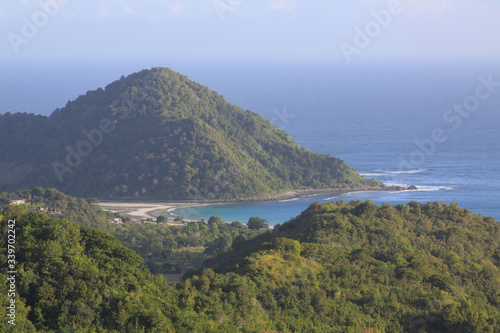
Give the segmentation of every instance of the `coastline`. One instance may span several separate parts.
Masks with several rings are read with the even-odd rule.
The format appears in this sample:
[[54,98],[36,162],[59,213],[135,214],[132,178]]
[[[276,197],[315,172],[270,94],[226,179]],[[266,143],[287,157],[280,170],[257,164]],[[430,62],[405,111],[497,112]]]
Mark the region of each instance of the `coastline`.
[[207,204],[188,202],[162,202],[140,201],[127,201],[101,201],[97,204],[104,210],[127,215],[133,218],[144,219],[158,217],[157,211],[168,211],[187,207],[202,206]]
[[[137,218],[156,218],[158,215],[154,212],[163,211],[172,211],[181,208],[202,206],[229,203],[251,203],[290,200],[306,196],[321,194],[328,194],[334,196],[349,193],[357,192],[380,191],[403,191],[407,189],[397,186],[383,186],[381,187],[335,188],[323,189],[313,189],[291,190],[280,193],[269,195],[263,195],[244,198],[211,199],[197,200],[172,200],[168,201],[152,200],[143,200],[139,201],[135,200],[100,200],[99,205],[102,209],[131,216]],[[171,215],[168,220],[172,219]]]

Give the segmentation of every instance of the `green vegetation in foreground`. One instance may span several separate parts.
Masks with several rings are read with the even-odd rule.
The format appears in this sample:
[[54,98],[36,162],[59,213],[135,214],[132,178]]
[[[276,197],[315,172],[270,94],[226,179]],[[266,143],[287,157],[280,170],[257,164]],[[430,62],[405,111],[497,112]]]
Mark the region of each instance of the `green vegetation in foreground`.
[[[66,220],[55,220],[41,213],[23,211],[23,206],[10,206],[3,210],[1,216],[2,235],[7,233],[7,220],[15,220],[16,240],[16,310],[16,327],[8,324],[6,318],[6,306],[1,307],[0,332],[33,332],[37,331],[78,332],[141,332],[145,327],[149,330],[154,327],[156,332],[173,332],[171,321],[162,313],[169,313],[170,304],[175,304],[175,293],[171,293],[161,277],[154,279],[143,264],[142,260],[137,254],[123,246],[117,239],[104,232],[79,226]],[[2,238],[0,260],[3,268],[7,266],[6,238]],[[3,282],[0,286],[0,299],[4,306],[10,300],[7,296],[7,285]]]
[[124,245],[138,253],[146,262],[147,266],[152,273],[173,274],[182,274],[202,268],[204,261],[230,249],[232,245],[250,239],[268,231],[264,230],[253,230],[238,222],[229,224],[217,217],[213,216],[208,221],[188,222],[184,225],[140,224],[123,224],[117,226],[113,233]]
[[0,114],[0,149],[2,153],[0,190],[11,191],[39,186],[56,188],[66,193],[80,197],[165,199],[192,199],[237,198],[271,194],[293,189],[373,187],[383,185],[378,180],[366,180],[341,160],[331,156],[312,153],[301,147],[287,134],[259,115],[230,104],[220,95],[176,72],[161,67],[132,74],[110,84],[103,89],[88,92],[47,117],[30,114]]
[[[233,250],[221,255],[207,268],[174,287],[168,286],[161,277],[153,278],[146,270],[139,256],[122,246],[115,237],[61,220],[50,219],[46,214],[23,212],[23,206],[6,206],[2,213],[2,232],[6,232],[7,219],[16,219],[16,238],[20,250],[18,260],[18,322],[27,333],[35,326],[38,330],[96,332],[490,332],[500,331],[500,226],[494,219],[475,214],[454,204],[448,206],[440,203],[377,206],[368,201],[346,203],[339,201],[312,205],[298,217],[250,241],[233,242]],[[6,238],[2,238],[0,263],[6,265]],[[2,304],[6,304],[6,285],[0,293]],[[8,332],[11,328],[2,320],[0,330]]]

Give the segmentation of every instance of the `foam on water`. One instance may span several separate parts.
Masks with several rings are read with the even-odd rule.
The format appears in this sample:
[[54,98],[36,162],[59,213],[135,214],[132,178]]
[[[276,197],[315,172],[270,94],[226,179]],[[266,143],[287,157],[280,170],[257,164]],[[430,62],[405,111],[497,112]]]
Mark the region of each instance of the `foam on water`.
[[277,202],[283,203],[286,202],[290,202],[300,200],[297,198],[294,198],[292,199],[281,200]]
[[360,173],[361,176],[369,176],[374,177],[384,175],[405,174],[411,174],[422,173],[427,171],[427,169],[421,169],[401,170],[394,170],[378,169],[373,173]]

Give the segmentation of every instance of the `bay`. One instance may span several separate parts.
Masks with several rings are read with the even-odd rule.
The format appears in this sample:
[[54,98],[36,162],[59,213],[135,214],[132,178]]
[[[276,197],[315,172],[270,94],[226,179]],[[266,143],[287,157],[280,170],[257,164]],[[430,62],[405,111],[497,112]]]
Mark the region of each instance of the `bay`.
[[[493,63],[421,63],[417,64],[387,63],[350,66],[327,64],[284,64],[199,63],[142,60],[133,62],[40,63],[6,66],[0,84],[0,112],[31,112],[47,115],[78,95],[105,85],[129,73],[153,66],[169,67],[216,91],[232,103],[260,114],[291,134],[292,138],[311,151],[340,157],[361,174],[369,178],[374,177],[388,184],[415,185],[421,190],[396,193],[354,193],[335,197],[322,195],[300,198],[292,201],[208,206],[178,210],[173,213],[197,219],[217,215],[228,221],[239,220],[246,222],[250,216],[260,216],[269,220],[272,224],[281,223],[297,215],[315,201],[340,200],[371,200],[377,203],[405,204],[412,200],[423,202],[454,202],[474,212],[500,220],[500,86],[500,65]],[[453,111],[457,105],[461,105],[475,95],[477,86],[486,80],[493,81],[491,94],[471,111],[462,109],[462,114]],[[441,134],[439,143],[432,139],[437,130]]]

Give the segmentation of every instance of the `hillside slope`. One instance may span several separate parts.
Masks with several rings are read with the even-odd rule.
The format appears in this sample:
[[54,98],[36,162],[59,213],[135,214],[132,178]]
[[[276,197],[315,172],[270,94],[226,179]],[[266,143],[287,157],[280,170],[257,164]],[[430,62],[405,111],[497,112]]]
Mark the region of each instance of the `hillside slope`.
[[248,242],[239,243],[234,250],[223,254],[207,263],[219,274],[206,270],[193,279],[201,281],[212,275],[209,294],[215,296],[224,276],[235,274],[249,280],[253,296],[266,311],[276,330],[282,332],[494,332],[500,331],[500,224],[490,217],[482,217],[456,205],[438,203],[378,206],[369,201],[344,203],[340,201],[312,205],[295,219],[276,227],[272,234],[264,234]]
[[[43,214],[24,212],[22,206],[9,205],[0,212],[2,233],[16,229],[16,327],[9,325],[5,319],[0,324],[1,332],[21,331],[130,332],[411,332],[498,332],[500,328],[500,225],[492,219],[473,214],[455,205],[448,206],[440,203],[377,206],[370,202],[314,204],[297,218],[251,241],[233,240],[233,250],[213,260],[216,271],[206,268],[173,288],[160,277],[153,278],[145,269],[141,258],[120,244],[117,239],[100,231],[88,229],[63,220],[52,219]],[[0,238],[0,265],[7,267],[7,237]],[[2,283],[0,293],[1,304],[9,302],[8,285]],[[234,264],[233,259],[239,255],[243,257]],[[5,318],[6,306],[0,313]]]
[[220,95],[176,72],[162,67],[132,74],[110,84],[106,88],[88,92],[47,117],[23,114],[5,114],[0,116],[0,149],[3,157],[0,165],[2,190],[16,190],[36,187],[54,187],[68,194],[81,197],[171,199],[204,199],[246,197],[280,192],[292,189],[369,187],[382,185],[377,180],[365,180],[340,159],[310,152],[293,141],[289,135],[255,113],[230,104]]
[[[167,310],[169,301],[167,297],[176,293],[167,292],[170,288],[160,279],[154,280],[145,267],[141,258],[131,250],[126,248],[115,238],[103,232],[79,226],[66,220],[55,220],[44,214],[24,211],[22,206],[11,205],[0,212],[2,234],[15,234],[14,252],[8,254],[15,257],[14,263],[8,262],[15,267],[13,297],[8,296],[8,285],[2,282],[0,300],[3,305],[15,300],[16,308],[15,326],[6,323],[6,307],[2,306],[1,314],[4,319],[0,323],[0,332],[33,332],[37,331],[66,332],[129,332],[150,331],[175,332],[169,320],[163,315],[157,315]],[[7,238],[2,237],[0,259],[1,267],[7,267],[7,249]]]

